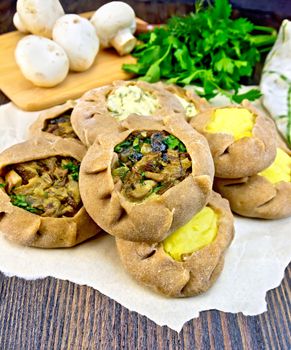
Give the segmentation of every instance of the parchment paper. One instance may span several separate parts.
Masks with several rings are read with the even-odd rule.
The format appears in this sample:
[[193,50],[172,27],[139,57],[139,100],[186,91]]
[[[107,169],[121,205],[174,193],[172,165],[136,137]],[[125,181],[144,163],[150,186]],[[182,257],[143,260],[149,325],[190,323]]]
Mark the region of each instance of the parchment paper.
[[[246,315],[256,315],[267,310],[265,299],[266,292],[279,285],[284,275],[284,270],[290,261],[291,253],[290,235],[291,231],[291,218],[273,221],[254,220],[236,217],[235,222],[236,233],[235,238],[226,255],[224,270],[215,285],[206,293],[199,296],[186,299],[169,299],[154,293],[139,285],[126,274],[122,267],[117,254],[113,237],[103,234],[96,238],[74,248],[62,249],[44,250],[19,246],[8,242],[0,233],[0,270],[10,277],[14,275],[28,279],[42,278],[50,276],[90,286],[96,289],[130,309],[148,317],[160,325],[166,325],[179,332],[184,323],[190,319],[199,316],[200,311],[215,309],[227,312],[241,312]],[[12,103],[0,107],[0,151],[13,144],[25,140],[27,136],[27,127],[38,117],[38,112],[29,113],[18,110]]]

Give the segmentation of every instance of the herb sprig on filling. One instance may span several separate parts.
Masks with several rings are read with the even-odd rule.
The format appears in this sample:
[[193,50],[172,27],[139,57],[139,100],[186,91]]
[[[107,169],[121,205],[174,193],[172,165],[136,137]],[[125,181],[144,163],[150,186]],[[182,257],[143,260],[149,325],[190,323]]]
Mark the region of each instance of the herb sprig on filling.
[[112,172],[113,178],[115,182],[121,181],[123,185],[122,191],[126,197],[133,201],[142,200],[153,194],[160,195],[186,178],[191,173],[191,159],[184,144],[176,137],[164,131],[142,131],[140,132],[133,132],[126,140],[115,146],[114,150],[118,155],[118,161],[114,164]]

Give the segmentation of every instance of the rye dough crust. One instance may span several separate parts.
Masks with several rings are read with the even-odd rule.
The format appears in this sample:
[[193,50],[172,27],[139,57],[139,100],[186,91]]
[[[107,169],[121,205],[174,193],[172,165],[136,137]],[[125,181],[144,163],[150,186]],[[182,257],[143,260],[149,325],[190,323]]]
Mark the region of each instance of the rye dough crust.
[[[255,123],[253,128],[252,137],[245,137],[235,141],[233,135],[226,133],[209,133],[204,129],[210,121],[213,113],[217,108],[213,108],[199,114],[194,118],[191,119],[190,124],[199,132],[205,136],[209,144],[215,166],[215,176],[221,178],[237,178],[254,175],[266,168],[272,163],[276,155],[276,129],[272,120],[264,115],[260,111],[255,108],[248,102],[244,102],[242,107],[251,111],[256,117]],[[233,108],[238,106],[229,106]]]
[[149,287],[157,292],[170,297],[187,297],[196,295],[206,291],[211,287],[221,273],[224,263],[224,253],[232,241],[234,233],[233,218],[228,202],[217,193],[213,192],[207,205],[211,208],[219,215],[218,224],[218,229],[216,237],[212,243],[186,257],[183,261],[176,261],[164,251],[162,243],[155,243],[151,244],[143,242],[132,242],[120,239],[116,239],[117,249],[125,270],[139,282]]
[[[110,234],[127,240],[151,242],[157,242],[162,240],[168,235],[184,224],[206,204],[211,192],[214,169],[212,160],[208,145],[204,137],[191,128],[184,119],[174,118],[155,119],[150,117],[141,117],[137,115],[132,115],[121,123],[122,132],[103,135],[97,138],[95,142],[89,149],[82,163],[80,171],[80,190],[84,205],[90,215],[100,227]],[[112,165],[116,159],[117,155],[114,151],[115,146],[126,139],[133,131],[152,130],[165,131],[175,136],[183,142],[192,161],[192,169],[190,175],[161,195],[152,196],[139,203],[130,201],[121,194],[121,181],[114,183],[112,175]]]
[[[13,205],[8,194],[0,189],[0,231],[4,234],[6,238],[16,243],[28,246],[44,248],[51,248],[72,247],[94,236],[101,231],[101,230],[89,216],[83,206],[79,210],[73,217],[65,217],[57,218],[40,216]],[[68,140],[64,140],[60,138],[52,139],[46,139],[42,137],[33,139],[10,147],[0,154],[0,173],[6,167],[14,164],[47,158],[53,156],[58,156],[71,157],[79,161],[84,157],[86,150],[84,146]]]

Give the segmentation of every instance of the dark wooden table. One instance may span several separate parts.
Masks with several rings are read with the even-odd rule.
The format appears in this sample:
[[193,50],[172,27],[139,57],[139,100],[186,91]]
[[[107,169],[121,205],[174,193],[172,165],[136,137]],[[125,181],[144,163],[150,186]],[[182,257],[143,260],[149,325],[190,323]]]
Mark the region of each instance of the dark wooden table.
[[[165,326],[161,327],[143,316],[128,310],[106,296],[91,288],[52,278],[34,281],[27,281],[15,277],[9,278],[0,273],[0,350],[29,349],[127,349],[131,350],[140,349],[256,349],[291,349],[291,309],[290,305],[291,297],[290,287],[291,275],[291,265],[289,265],[281,285],[277,288],[267,293],[268,311],[258,316],[246,317],[241,314],[226,313],[215,310],[202,312],[199,318],[187,322],[179,334]],[[158,13],[161,19],[178,10],[183,13],[190,5],[175,2],[169,5],[161,13],[159,10],[163,2],[138,1],[130,2],[136,6],[139,15],[149,20]],[[8,31],[11,27],[11,17],[14,12],[15,0],[0,0],[0,32]],[[91,11],[96,5],[97,1],[71,1],[62,1],[68,11],[75,12]],[[9,101],[0,91],[0,105]]]

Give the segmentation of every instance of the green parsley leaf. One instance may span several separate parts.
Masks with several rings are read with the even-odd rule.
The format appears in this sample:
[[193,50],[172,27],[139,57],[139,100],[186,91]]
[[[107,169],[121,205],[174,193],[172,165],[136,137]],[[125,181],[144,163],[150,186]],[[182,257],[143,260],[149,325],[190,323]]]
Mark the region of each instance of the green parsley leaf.
[[168,147],[170,149],[177,149],[181,152],[186,152],[186,148],[184,144],[177,138],[173,135],[168,135],[163,141]]
[[123,150],[127,149],[132,146],[133,141],[131,140],[125,140],[114,147],[114,151],[117,153],[121,153]]
[[232,95],[232,100],[237,103],[241,103],[244,99],[246,99],[250,101],[253,101],[261,97],[262,96],[261,92],[257,89],[252,89],[248,91],[248,92],[240,94],[236,94]]
[[40,210],[31,206],[27,201],[25,196],[23,195],[12,195],[10,196],[11,200],[11,203],[16,206],[20,208],[24,209],[32,213],[39,213],[40,211]]
[[79,175],[80,165],[78,164],[74,164],[73,162],[69,162],[69,163],[63,165],[63,169],[67,169],[72,177],[74,181],[78,181],[79,177]]
[[[166,25],[155,29],[151,32],[142,35],[138,38],[144,42],[135,48],[133,54],[137,59],[137,63],[123,66],[125,71],[138,75],[140,79],[152,83],[164,78],[170,83],[181,85],[194,84],[204,89],[200,94],[209,100],[219,93],[231,97],[230,90],[234,93],[233,101],[241,99],[237,93],[244,78],[252,77],[255,66],[261,59],[261,53],[267,52],[272,46],[276,39],[276,32],[272,29],[265,27],[255,26],[245,18],[231,19],[231,6],[228,0],[214,0],[213,7],[209,1],[206,7],[204,0],[198,0],[196,4],[196,12],[185,16],[174,16],[169,19]],[[252,100],[260,94],[249,93],[244,97]]]

